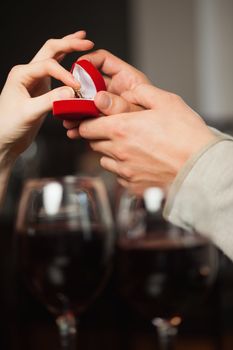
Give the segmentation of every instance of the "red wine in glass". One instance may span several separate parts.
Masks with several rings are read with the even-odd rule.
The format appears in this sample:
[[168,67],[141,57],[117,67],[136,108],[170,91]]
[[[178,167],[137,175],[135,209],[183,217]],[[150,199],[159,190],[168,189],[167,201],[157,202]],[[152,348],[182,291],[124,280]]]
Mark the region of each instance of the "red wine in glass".
[[147,318],[152,320],[156,317],[160,317],[166,319],[170,319],[175,316],[180,316],[184,314],[188,311],[190,304],[200,306],[207,296],[212,285],[216,274],[216,253],[215,248],[202,238],[198,236],[189,243],[180,241],[174,242],[164,239],[158,240],[157,238],[153,241],[153,233],[148,232],[146,238],[138,239],[137,242],[123,239],[118,241],[117,248],[117,268],[118,284],[121,295],[136,309]]
[[22,272],[26,283],[34,295],[42,301],[53,314],[58,315],[65,311],[73,310],[75,314],[80,315],[97,296],[102,290],[106,283],[111,267],[106,235],[103,229],[95,227],[89,232],[89,237],[86,238],[84,232],[77,230],[70,230],[66,223],[61,223],[56,227],[51,227],[45,231],[44,225],[39,225],[34,227],[35,230],[33,235],[22,234],[19,238],[20,263]]

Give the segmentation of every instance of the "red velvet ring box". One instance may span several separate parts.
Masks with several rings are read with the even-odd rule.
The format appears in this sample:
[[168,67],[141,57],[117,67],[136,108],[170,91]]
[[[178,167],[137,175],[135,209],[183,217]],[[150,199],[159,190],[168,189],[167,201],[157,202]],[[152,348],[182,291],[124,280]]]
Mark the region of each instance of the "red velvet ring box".
[[77,97],[64,100],[54,101],[53,106],[53,113],[54,117],[64,120],[80,120],[89,117],[97,117],[100,115],[100,111],[97,108],[94,103],[94,98],[97,92],[102,90],[106,90],[105,82],[101,74],[89,61],[85,60],[79,60],[74,63],[72,67],[71,71],[75,79],[80,82],[81,87],[79,93],[81,97]]

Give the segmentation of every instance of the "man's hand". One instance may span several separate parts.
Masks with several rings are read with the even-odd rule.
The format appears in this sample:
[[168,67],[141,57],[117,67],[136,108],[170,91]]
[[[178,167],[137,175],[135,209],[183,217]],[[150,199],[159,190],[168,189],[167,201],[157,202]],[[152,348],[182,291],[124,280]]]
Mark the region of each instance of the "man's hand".
[[[130,93],[134,88],[141,84],[151,84],[144,74],[132,66],[105,50],[99,50],[80,57],[80,59],[85,59],[90,61],[103,75],[107,88],[107,92],[102,91],[97,93],[95,99],[95,103],[98,109],[105,115],[117,114],[125,112],[131,112],[141,110],[143,107],[135,103],[135,102]],[[80,122],[74,121],[64,121],[63,124],[66,129],[68,129],[67,136],[73,139],[79,137],[78,128]]]
[[208,143],[214,140],[215,136],[200,117],[177,95],[162,90],[147,84],[139,84],[128,93],[129,100],[147,110],[113,115],[110,117],[101,117],[94,120],[83,121],[80,125],[79,130],[80,136],[88,139],[93,150],[102,153],[101,164],[104,168],[114,173],[118,176],[119,183],[134,192],[140,194],[148,187],[153,186],[157,186],[166,189],[174,179],[186,161]]

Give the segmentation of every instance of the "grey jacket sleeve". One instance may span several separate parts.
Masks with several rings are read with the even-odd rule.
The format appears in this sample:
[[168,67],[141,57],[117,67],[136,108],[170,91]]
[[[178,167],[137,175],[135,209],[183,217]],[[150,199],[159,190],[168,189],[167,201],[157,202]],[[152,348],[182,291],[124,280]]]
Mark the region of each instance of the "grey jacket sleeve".
[[166,219],[171,222],[186,229],[193,229],[209,238],[228,256],[233,260],[233,139],[231,136],[215,131],[217,136],[216,140],[208,145],[186,163],[177,176],[172,185],[169,191],[163,214]]

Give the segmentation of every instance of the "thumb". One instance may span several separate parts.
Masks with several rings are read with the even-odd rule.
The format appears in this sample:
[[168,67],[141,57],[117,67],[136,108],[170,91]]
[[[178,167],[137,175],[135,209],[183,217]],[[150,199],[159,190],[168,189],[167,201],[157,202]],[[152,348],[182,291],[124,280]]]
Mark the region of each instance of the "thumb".
[[146,109],[150,109],[154,108],[160,104],[161,100],[165,95],[166,93],[167,92],[154,86],[149,84],[139,84],[132,90],[127,92],[127,97],[126,94],[124,96],[128,99],[130,99],[133,103],[141,106]]
[[53,102],[57,100],[69,99],[74,97],[74,90],[70,87],[60,87],[49,91],[49,92],[38,97],[33,98],[31,107],[32,115],[36,118],[40,115],[41,115],[48,112],[52,109]]
[[110,115],[137,111],[142,109],[142,108],[127,101],[127,100],[120,96],[119,96],[105,91],[101,91],[96,94],[95,99],[95,104],[100,111],[104,114],[106,115]]

